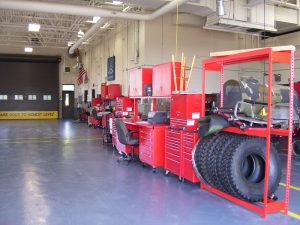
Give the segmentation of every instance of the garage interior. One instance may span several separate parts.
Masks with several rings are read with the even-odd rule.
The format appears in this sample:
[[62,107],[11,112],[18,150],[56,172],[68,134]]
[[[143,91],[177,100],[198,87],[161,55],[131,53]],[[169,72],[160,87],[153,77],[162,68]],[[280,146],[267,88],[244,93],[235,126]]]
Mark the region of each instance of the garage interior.
[[114,1],[109,0],[0,0],[0,127],[0,225],[55,224],[221,224],[300,224],[300,92],[299,59],[300,5],[299,0],[133,0]]

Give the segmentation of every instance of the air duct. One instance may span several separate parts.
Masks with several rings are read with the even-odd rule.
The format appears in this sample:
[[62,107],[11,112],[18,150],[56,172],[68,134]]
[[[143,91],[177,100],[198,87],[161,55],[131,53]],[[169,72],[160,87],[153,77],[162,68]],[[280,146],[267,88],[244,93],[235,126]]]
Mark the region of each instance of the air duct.
[[[162,7],[150,14],[145,14],[129,13],[104,9],[90,6],[83,6],[67,4],[55,3],[45,2],[31,1],[9,0],[0,0],[0,8],[4,9],[8,9],[24,11],[29,11],[49,13],[57,13],[70,15],[85,16],[93,17],[94,16],[98,16],[106,18],[115,18],[137,20],[152,20],[169,12],[175,9],[177,5],[181,5],[185,3],[190,0],[174,0],[168,3]],[[69,53],[73,54],[75,49],[79,47],[83,42],[93,35],[99,28],[99,27],[105,23],[104,19],[99,21],[88,30],[85,35],[81,38],[70,48]]]

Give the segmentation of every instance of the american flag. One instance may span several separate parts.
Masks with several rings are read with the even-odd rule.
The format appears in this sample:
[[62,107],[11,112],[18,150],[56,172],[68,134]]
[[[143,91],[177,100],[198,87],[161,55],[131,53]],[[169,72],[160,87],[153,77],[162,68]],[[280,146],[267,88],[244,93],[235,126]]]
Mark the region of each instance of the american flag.
[[77,84],[79,85],[83,84],[84,80],[86,80],[87,76],[87,73],[82,64],[79,68],[79,70],[77,80]]

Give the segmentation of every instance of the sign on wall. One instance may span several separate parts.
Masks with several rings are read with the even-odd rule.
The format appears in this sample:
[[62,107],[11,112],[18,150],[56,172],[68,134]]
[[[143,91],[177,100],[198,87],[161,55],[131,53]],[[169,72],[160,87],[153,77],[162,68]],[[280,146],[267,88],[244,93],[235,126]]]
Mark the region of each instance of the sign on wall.
[[115,56],[111,56],[113,57],[109,57],[107,63],[107,81],[114,81],[115,79]]
[[24,119],[58,119],[58,111],[0,111],[0,120],[5,120],[10,119],[14,120],[19,119],[23,120]]

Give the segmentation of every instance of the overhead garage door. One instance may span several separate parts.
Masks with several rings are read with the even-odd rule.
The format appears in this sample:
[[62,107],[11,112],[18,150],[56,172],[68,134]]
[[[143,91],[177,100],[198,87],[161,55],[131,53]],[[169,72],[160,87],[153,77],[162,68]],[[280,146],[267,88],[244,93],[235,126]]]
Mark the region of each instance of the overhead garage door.
[[58,118],[59,102],[59,63],[60,59],[56,57],[34,57],[22,56],[0,55],[0,119],[53,119]]

